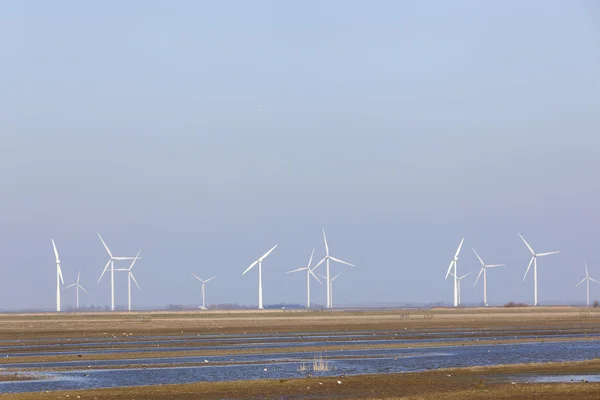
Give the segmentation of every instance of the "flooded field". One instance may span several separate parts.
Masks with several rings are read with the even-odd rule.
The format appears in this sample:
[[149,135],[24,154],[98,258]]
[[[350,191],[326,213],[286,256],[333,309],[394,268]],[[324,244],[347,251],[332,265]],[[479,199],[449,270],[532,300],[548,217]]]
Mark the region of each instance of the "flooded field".
[[[97,336],[69,334],[62,337],[54,332],[51,337],[20,337],[0,336],[0,393],[38,392],[196,383],[294,379],[313,377],[344,377],[364,375],[402,374],[452,368],[480,367],[536,363],[583,361],[600,358],[600,319],[581,323],[563,323],[495,326],[472,329],[466,323],[464,327],[409,327],[377,330],[354,329],[292,332],[206,333],[152,334],[142,335],[131,332],[98,332]],[[592,382],[600,380],[597,375],[521,375],[500,374],[494,377],[496,381],[541,382]]]

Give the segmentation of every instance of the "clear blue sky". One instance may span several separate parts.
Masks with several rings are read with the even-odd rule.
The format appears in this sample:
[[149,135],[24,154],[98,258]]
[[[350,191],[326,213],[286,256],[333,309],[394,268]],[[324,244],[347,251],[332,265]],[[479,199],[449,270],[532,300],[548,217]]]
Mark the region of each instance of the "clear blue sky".
[[[82,283],[89,291],[82,303],[109,304],[109,280],[96,284],[107,257],[95,233],[99,231],[117,255],[134,255],[140,247],[144,258],[134,269],[143,291],[132,295],[136,306],[199,302],[200,286],[188,273],[219,277],[207,286],[208,302],[256,303],[257,273],[240,274],[250,263],[276,243],[280,246],[264,264],[265,303],[305,301],[304,278],[283,273],[306,263],[314,244],[322,257],[321,227],[328,231],[332,255],[359,265],[334,282],[334,303],[451,301],[452,284],[442,278],[461,236],[466,238],[458,272],[478,271],[473,246],[487,262],[508,265],[489,274],[489,302],[532,301],[533,281],[520,282],[530,257],[516,233],[520,231],[538,251],[561,250],[561,254],[540,261],[540,301],[584,299],[584,289],[572,287],[583,275],[583,260],[600,280],[598,245],[600,179],[600,7],[596,1],[382,1],[211,1],[103,1],[4,1],[0,6],[0,188],[2,270],[0,308],[53,307],[55,271],[50,238],[58,243],[67,284],[82,267]],[[463,285],[463,301],[481,300],[482,287],[472,288],[473,278]],[[125,275],[118,276],[117,303],[126,303]],[[313,299],[325,304],[325,287],[316,287]],[[74,303],[74,293],[64,293],[64,306]],[[591,295],[600,298],[600,286]]]

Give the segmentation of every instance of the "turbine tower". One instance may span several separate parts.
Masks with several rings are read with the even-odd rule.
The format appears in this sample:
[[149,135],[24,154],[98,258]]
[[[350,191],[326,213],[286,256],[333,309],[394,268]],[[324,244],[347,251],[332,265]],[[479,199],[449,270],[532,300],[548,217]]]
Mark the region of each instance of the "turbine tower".
[[458,297],[458,292],[457,263],[459,254],[464,241],[464,237],[460,243],[454,257],[453,258],[450,263],[445,279],[447,279],[451,272],[454,279],[454,299],[453,303],[454,307],[458,307],[459,302]]
[[128,272],[128,311],[131,311],[131,280],[133,280],[135,284],[138,288],[138,290],[142,290],[141,289],[132,272],[132,269],[136,261],[140,258],[139,255],[141,251],[140,249],[137,254],[129,268],[125,269],[114,269],[115,272],[118,271]]
[[461,280],[471,274],[471,272],[470,272],[466,274],[457,278],[458,286],[458,303],[460,306],[461,302]]
[[597,282],[595,283],[600,283],[600,282],[590,277],[588,271],[587,264],[585,261],[584,266],[585,264],[585,269],[586,275],[575,287],[579,286],[581,283],[586,282],[586,303],[589,307],[590,303],[590,281]]
[[57,270],[56,271],[57,275],[56,280],[57,287],[56,296],[56,311],[59,312],[61,311],[61,292],[60,283],[62,282],[64,286],[64,280],[62,274],[60,263],[60,261],[58,253],[54,240],[52,238],[52,242],[54,250],[56,261],[56,266]]
[[327,308],[332,308],[331,299],[331,286],[330,281],[331,283],[330,276],[330,260],[336,262],[350,266],[355,268],[355,265],[349,263],[341,260],[329,255],[329,249],[324,229],[323,230],[323,235],[326,253],[325,257],[313,268],[313,270],[320,266],[324,262],[326,262],[326,276],[323,278],[326,279],[327,287]]
[[311,268],[312,261],[315,249],[314,247],[307,266],[307,267],[300,268],[295,270],[289,271],[286,273],[292,273],[306,270],[307,272],[307,309],[310,309],[310,280],[311,274],[321,285],[321,282],[314,273],[312,269]]
[[257,260],[250,265],[242,274],[244,275],[251,269],[258,264],[258,275],[259,279],[258,298],[258,309],[263,309],[262,283],[262,261],[278,246],[276,245],[267,252]]
[[115,302],[114,301],[114,261],[123,260],[135,260],[135,257],[114,257],[106,244],[99,233],[98,234],[100,239],[110,257],[97,283],[99,283],[110,265],[111,279],[111,310],[114,311]]
[[538,300],[538,291],[537,268],[537,257],[539,257],[561,253],[557,251],[542,253],[535,253],[531,246],[527,243],[521,234],[519,232],[519,235],[525,244],[532,254],[532,257],[530,261],[524,276],[523,281],[524,281],[533,262],[534,286],[534,304],[535,306],[539,305]]
[[201,282],[201,290],[202,304],[201,308],[202,310],[206,310],[205,301],[205,283],[206,283],[216,278],[216,276],[214,276],[208,279],[204,280],[203,280],[197,276],[193,273],[191,273],[192,276]]
[[[341,272],[339,273],[329,280],[328,284],[329,288],[328,293],[329,293],[329,297],[328,302],[330,306],[329,308],[333,308],[333,300],[332,302],[333,294],[333,290],[332,292],[333,287],[332,282],[342,274],[344,272]],[[320,276],[324,279],[326,279],[326,277],[325,276],[319,275]]]
[[487,308],[488,305],[487,298],[487,269],[497,267],[503,266],[506,264],[498,264],[486,265],[482,259],[475,250],[473,247],[473,251],[483,267],[481,269],[474,284],[475,287],[480,278],[483,273],[484,302],[484,304]]
[[78,311],[79,307],[79,289],[81,289],[85,292],[88,293],[87,290],[80,285],[80,276],[81,268],[78,273],[77,279],[76,283],[70,285],[64,288],[67,289],[73,287],[77,288],[76,289],[76,308]]

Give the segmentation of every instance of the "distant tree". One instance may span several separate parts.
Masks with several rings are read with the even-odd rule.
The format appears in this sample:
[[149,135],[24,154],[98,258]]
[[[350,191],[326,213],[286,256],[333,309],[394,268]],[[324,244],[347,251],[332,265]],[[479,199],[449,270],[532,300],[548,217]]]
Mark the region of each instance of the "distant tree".
[[597,300],[596,299],[593,303],[593,308],[597,308],[600,307],[600,302]]
[[505,304],[504,307],[527,307],[527,304],[523,303],[517,303],[512,301],[510,302]]

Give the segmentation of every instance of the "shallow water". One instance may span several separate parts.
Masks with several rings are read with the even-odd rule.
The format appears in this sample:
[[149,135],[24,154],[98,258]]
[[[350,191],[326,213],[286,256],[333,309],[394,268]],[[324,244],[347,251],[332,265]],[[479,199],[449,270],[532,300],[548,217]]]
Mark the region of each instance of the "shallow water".
[[[274,379],[306,376],[308,372],[300,370],[302,366],[310,366],[314,357],[319,356],[314,353],[286,353],[282,354],[263,354],[151,359],[99,361],[79,361],[59,363],[4,365],[0,367],[73,367],[77,369],[69,372],[45,372],[47,380],[12,382],[0,382],[0,392],[15,392],[114,387],[207,381]],[[310,372],[316,376],[410,372],[450,367],[463,367],[536,362],[589,360],[600,356],[600,348],[597,343],[590,341],[573,341],[568,342],[510,344],[487,346],[471,345],[409,349],[395,349],[340,351],[330,351],[323,353],[332,370],[325,372]],[[204,365],[156,368],[99,370],[93,368],[103,365],[193,363],[200,362]],[[216,362],[237,362],[237,365],[210,365]],[[360,356],[365,358],[349,358],[353,356]]]

